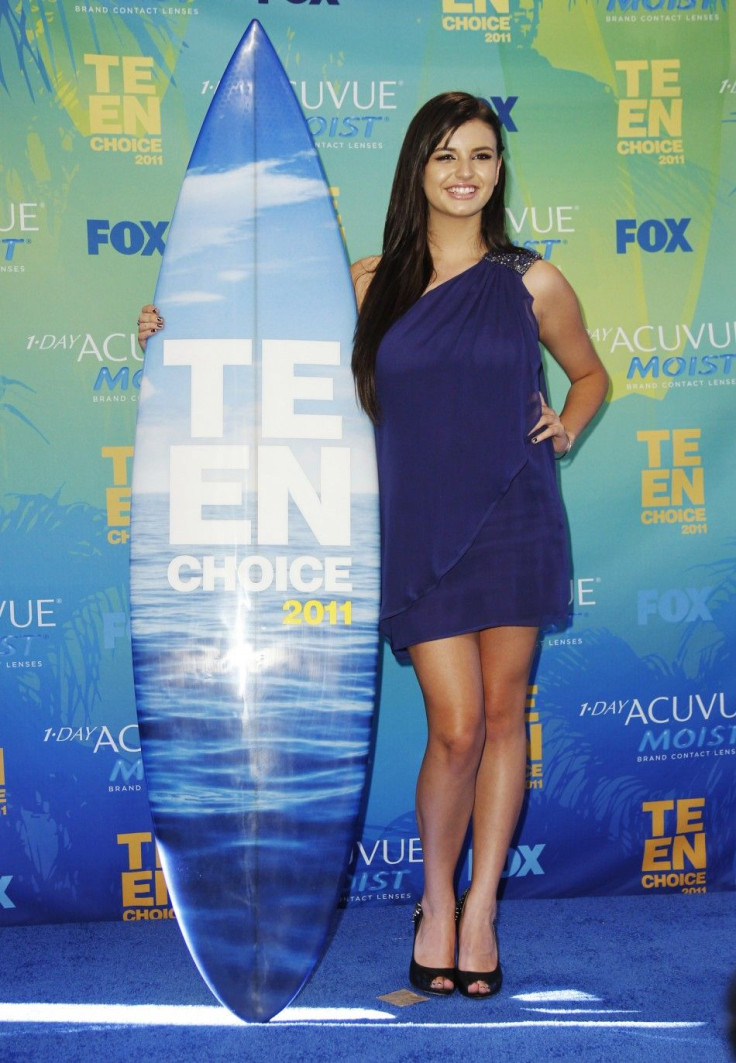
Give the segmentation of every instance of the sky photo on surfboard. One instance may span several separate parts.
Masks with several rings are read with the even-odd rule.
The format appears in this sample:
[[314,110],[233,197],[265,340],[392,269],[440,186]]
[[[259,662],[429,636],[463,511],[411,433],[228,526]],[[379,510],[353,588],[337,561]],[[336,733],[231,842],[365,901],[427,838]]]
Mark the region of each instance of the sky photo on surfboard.
[[[180,337],[233,338],[323,340],[341,337],[341,363],[349,363],[355,311],[344,246],[317,152],[312,145],[298,102],[262,28],[258,23],[249,46],[238,48],[221,82],[228,89],[214,97],[193,152],[173,218],[154,300],[166,321],[165,332],[149,340],[137,432],[149,455],[144,468],[136,468],[136,490],[147,493],[166,490],[168,471],[166,443],[189,438],[189,395],[187,387],[170,388],[171,368],[159,368],[163,341]],[[364,419],[357,409],[350,373],[334,374],[334,403],[325,403],[324,410],[339,405],[346,437],[355,421],[364,434]],[[359,493],[377,493],[373,453],[361,447],[352,454],[353,487]],[[226,411],[242,402],[237,380],[226,381]],[[225,416],[225,442],[242,431],[237,410],[234,417]],[[253,429],[257,434],[260,424],[257,383],[254,379]],[[300,376],[324,376],[324,369],[299,367]],[[320,412],[320,403],[311,399],[310,412]],[[149,448],[147,433],[156,434]]]

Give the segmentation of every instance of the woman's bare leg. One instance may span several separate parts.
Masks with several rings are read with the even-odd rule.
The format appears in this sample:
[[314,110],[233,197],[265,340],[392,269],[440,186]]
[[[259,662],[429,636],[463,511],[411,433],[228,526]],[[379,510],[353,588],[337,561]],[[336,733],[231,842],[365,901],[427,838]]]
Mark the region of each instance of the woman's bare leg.
[[[537,629],[525,627],[498,627],[479,632],[479,642],[485,705],[485,745],[476,780],[473,813],[473,852],[472,885],[464,907],[459,944],[458,968],[467,971],[493,971],[499,961],[491,925],[495,917],[497,889],[524,798],[527,750],[526,745],[525,709],[529,674],[536,649]],[[468,988],[471,993],[488,993],[488,985],[477,981]]]
[[[410,648],[410,655],[424,696],[428,725],[428,741],[416,789],[417,818],[422,845],[424,868],[423,919],[417,937],[414,955],[417,963],[429,967],[453,967],[455,963],[454,876],[473,807],[477,774],[485,743],[484,700],[478,635],[474,633],[420,644]],[[438,977],[432,988],[450,988],[453,982]]]

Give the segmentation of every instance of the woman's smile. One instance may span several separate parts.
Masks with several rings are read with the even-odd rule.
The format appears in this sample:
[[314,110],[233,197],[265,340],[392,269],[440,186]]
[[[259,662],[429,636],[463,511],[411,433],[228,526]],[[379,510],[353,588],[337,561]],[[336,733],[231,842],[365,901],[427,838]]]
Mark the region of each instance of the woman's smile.
[[453,185],[445,190],[453,197],[463,199],[471,197],[478,191],[477,186],[473,185]]

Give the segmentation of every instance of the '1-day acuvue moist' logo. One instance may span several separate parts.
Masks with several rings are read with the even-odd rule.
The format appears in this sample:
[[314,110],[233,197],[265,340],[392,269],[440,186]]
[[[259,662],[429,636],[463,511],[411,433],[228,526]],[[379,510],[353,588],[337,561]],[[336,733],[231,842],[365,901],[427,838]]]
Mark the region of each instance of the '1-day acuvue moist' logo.
[[602,356],[614,358],[628,355],[626,391],[651,391],[693,388],[736,386],[736,322],[729,320],[711,321],[695,320],[688,322],[645,322],[630,326],[603,326],[589,329],[589,334]]
[[693,23],[706,23],[720,20],[720,11],[727,10],[727,0],[607,0],[606,9],[606,22],[639,22],[654,23],[665,22],[669,25],[680,22]]
[[45,208],[45,204],[36,202],[8,202],[0,205],[0,273],[25,273],[27,247],[35,240],[33,235],[41,231],[41,213]]
[[[361,150],[382,148],[381,133],[384,126],[398,109],[399,90],[404,83],[394,80],[348,78],[340,81],[325,79],[314,82],[306,80],[290,81],[318,149]],[[205,82],[203,88],[210,86],[212,82]]]
[[736,756],[736,712],[727,699],[725,691],[714,690],[682,695],[665,692],[638,696],[596,697],[581,703],[578,715],[603,728],[622,729],[631,734],[636,747],[636,762],[651,764],[667,761],[702,760]]
[[57,627],[56,611],[62,603],[61,598],[19,599],[12,598],[0,600],[0,668],[6,671],[35,670],[44,667],[44,649],[49,640],[51,630]]

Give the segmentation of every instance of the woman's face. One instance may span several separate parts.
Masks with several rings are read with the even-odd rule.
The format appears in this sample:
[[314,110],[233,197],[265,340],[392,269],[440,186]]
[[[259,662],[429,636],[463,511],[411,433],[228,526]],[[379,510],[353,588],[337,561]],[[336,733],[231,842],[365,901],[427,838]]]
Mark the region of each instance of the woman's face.
[[425,167],[423,187],[428,202],[430,221],[433,213],[451,217],[466,218],[478,214],[488,202],[498,181],[502,163],[493,129],[480,119],[472,119],[445,137],[432,153]]

